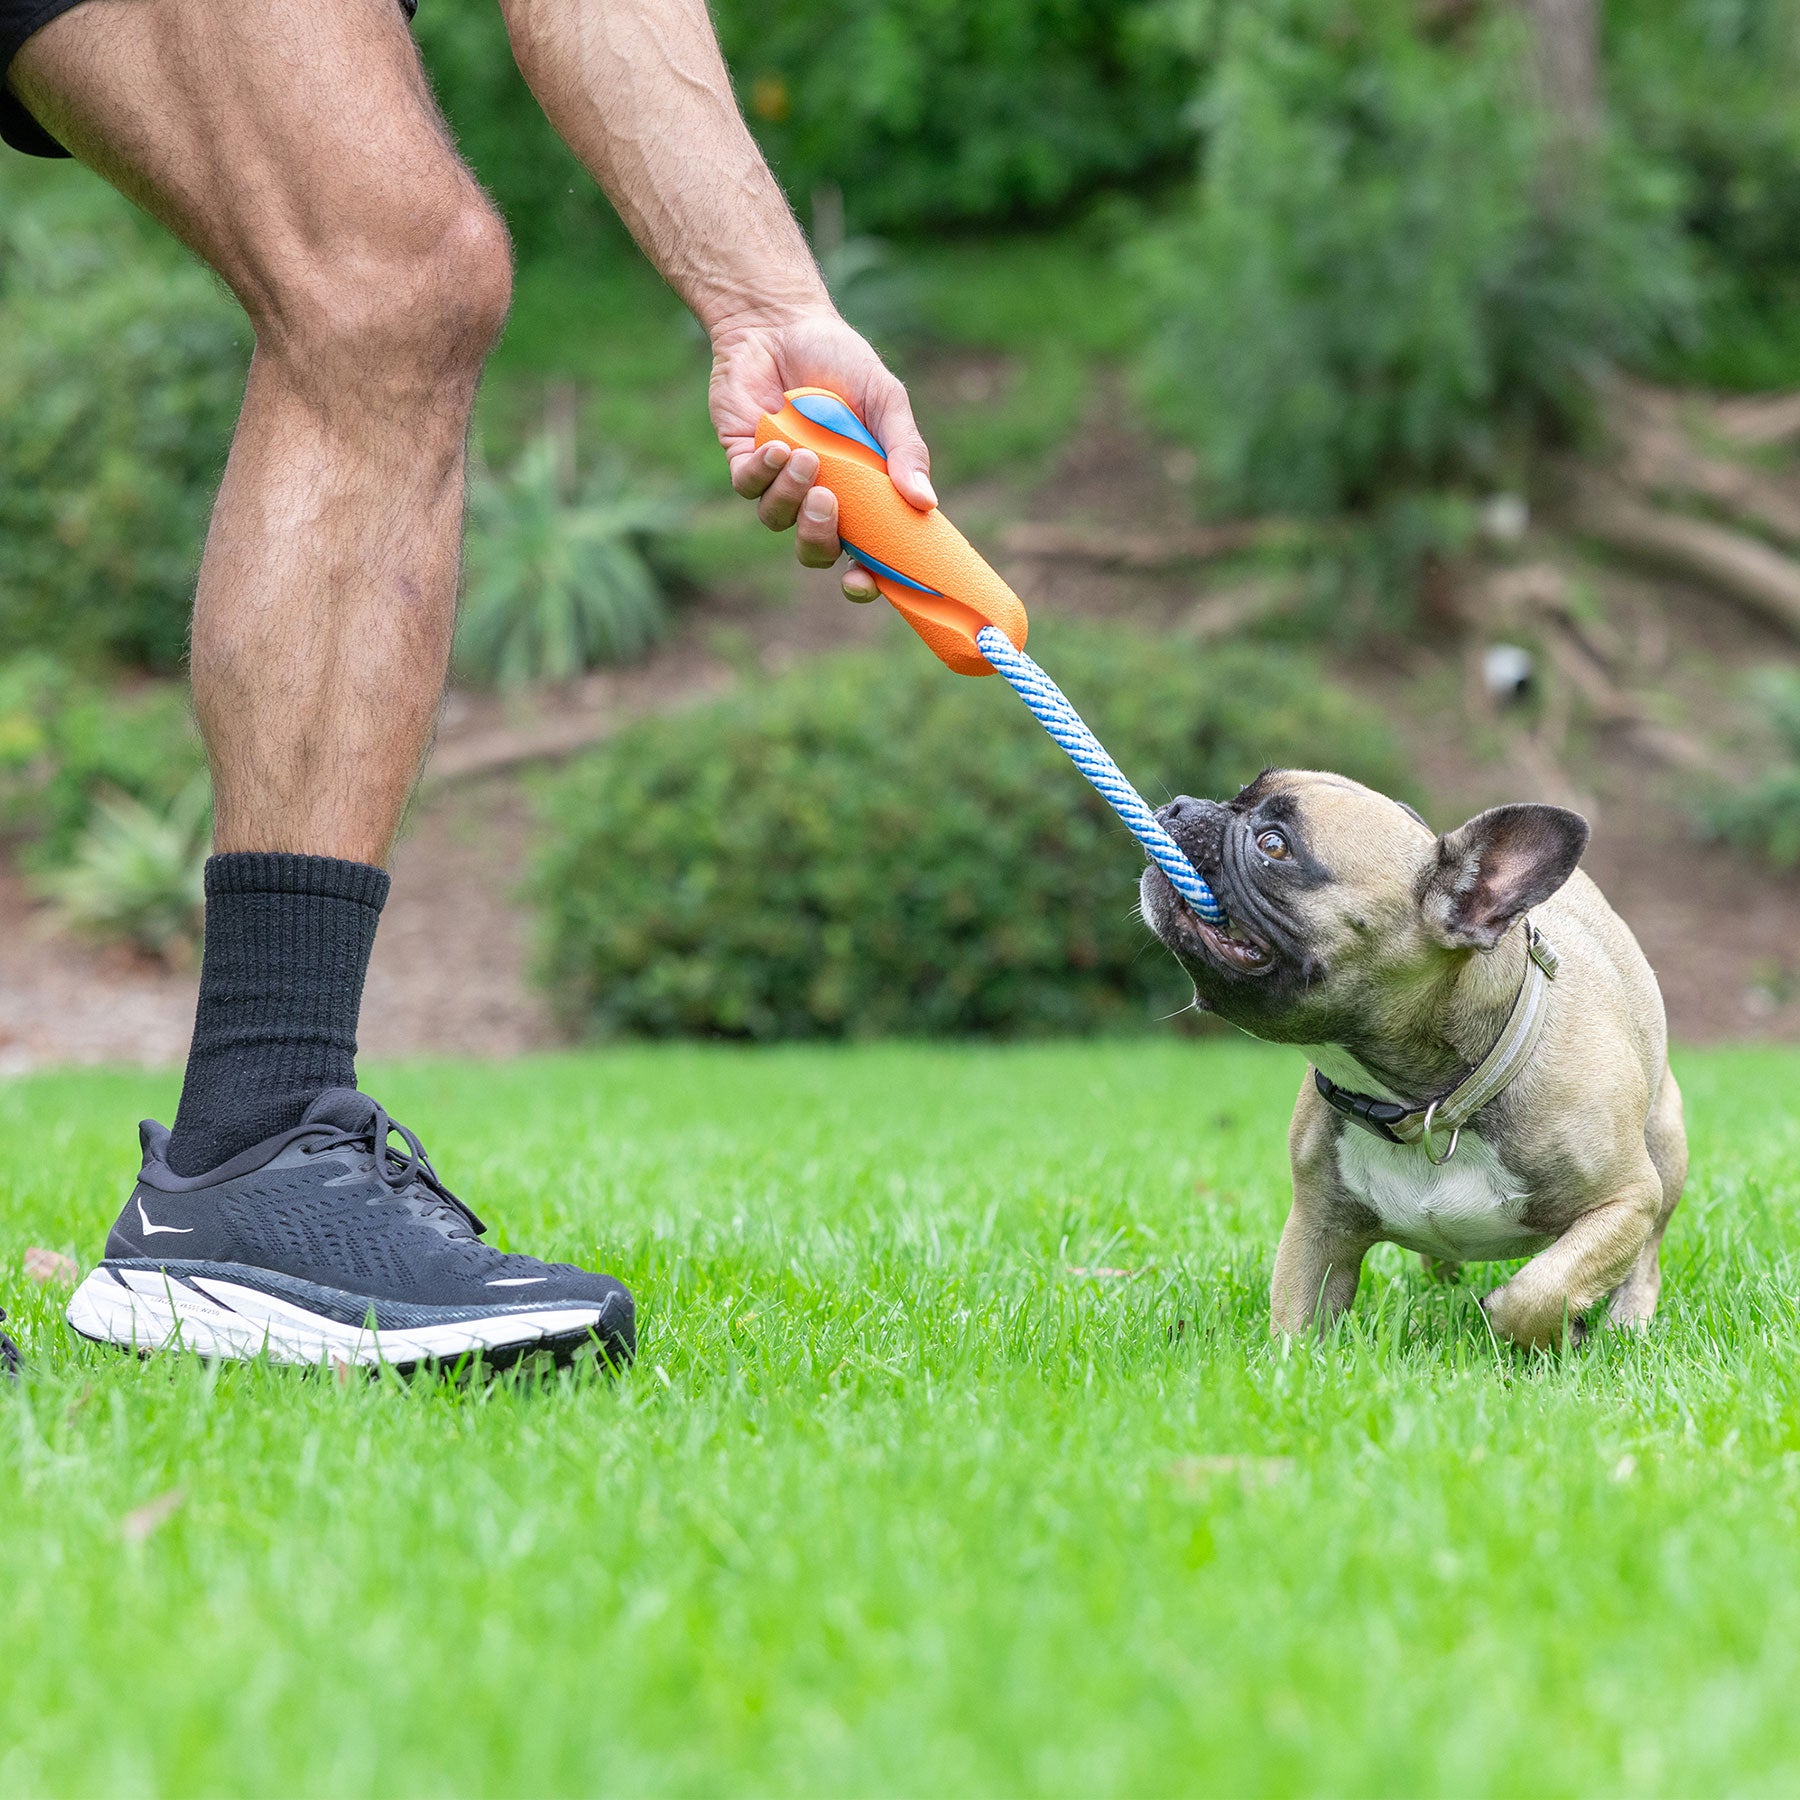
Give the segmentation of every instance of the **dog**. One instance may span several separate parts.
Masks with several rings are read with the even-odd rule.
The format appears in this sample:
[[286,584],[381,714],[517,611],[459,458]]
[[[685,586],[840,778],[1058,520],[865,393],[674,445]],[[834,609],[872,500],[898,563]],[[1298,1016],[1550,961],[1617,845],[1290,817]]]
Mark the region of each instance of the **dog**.
[[1668,1063],[1665,1012],[1653,973],[1630,931],[1578,865],[1590,832],[1580,814],[1545,804],[1500,805],[1437,837],[1414,809],[1337,774],[1268,769],[1226,804],[1179,796],[1156,816],[1212,889],[1227,922],[1207,924],[1153,864],[1139,886],[1142,917],[1194,981],[1195,1004],[1258,1038],[1301,1046],[1310,1061],[1288,1132],[1294,1196],[1273,1269],[1271,1330],[1288,1336],[1329,1325],[1352,1305],[1366,1251],[1387,1240],[1419,1252],[1429,1272],[1451,1279],[1465,1260],[1531,1259],[1481,1303],[1496,1336],[1529,1350],[1577,1342],[1602,1299],[1614,1325],[1646,1326],[1660,1296],[1660,1241],[1681,1195],[1688,1161],[1681,1095]]

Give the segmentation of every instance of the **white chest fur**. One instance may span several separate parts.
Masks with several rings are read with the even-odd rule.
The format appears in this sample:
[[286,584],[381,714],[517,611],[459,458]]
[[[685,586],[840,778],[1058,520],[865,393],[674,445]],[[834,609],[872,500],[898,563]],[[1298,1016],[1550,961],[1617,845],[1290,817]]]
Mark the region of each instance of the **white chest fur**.
[[1346,1191],[1376,1214],[1386,1237],[1409,1248],[1446,1261],[1498,1260],[1530,1254],[1553,1240],[1525,1229],[1521,1219],[1527,1197],[1524,1188],[1478,1134],[1465,1128],[1453,1159],[1433,1167],[1419,1146],[1388,1143],[1355,1126],[1345,1126],[1336,1149],[1339,1173]]

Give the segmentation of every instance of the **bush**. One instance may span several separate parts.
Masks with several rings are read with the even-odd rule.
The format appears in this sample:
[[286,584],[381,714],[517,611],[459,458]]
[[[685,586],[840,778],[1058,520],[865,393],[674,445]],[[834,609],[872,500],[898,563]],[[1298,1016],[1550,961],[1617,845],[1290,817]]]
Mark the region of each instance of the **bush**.
[[1675,187],[1614,145],[1555,167],[1545,125],[1523,102],[1522,46],[1507,12],[1446,37],[1424,35],[1408,0],[1375,0],[1353,9],[1327,0],[1232,8],[1220,57],[1203,94],[1204,168],[1189,212],[1149,238],[1140,255],[1159,329],[1146,384],[1163,419],[1198,450],[1226,505],[1317,514],[1369,505],[1406,488],[1493,478],[1522,446],[1567,433],[1581,412],[1592,372],[1610,358],[1641,351],[1682,317],[1689,294],[1674,216]]
[[211,791],[205,775],[196,776],[166,808],[153,807],[123,794],[101,794],[67,864],[41,877],[38,885],[54,902],[64,922],[77,931],[101,938],[124,941],[177,967],[191,967],[197,961],[204,920],[204,869],[211,833]]
[[850,7],[811,0],[723,0],[714,13],[749,117],[790,193],[802,199],[823,182],[842,186],[851,218],[860,225],[933,230],[950,221],[995,221],[1043,211],[1100,182],[1132,178],[1173,158],[1190,136],[1181,119],[1193,71],[1153,26],[1160,8],[1137,0],[867,0]]
[[680,523],[679,513],[668,502],[633,488],[623,471],[602,469],[582,482],[575,476],[573,422],[565,433],[546,431],[503,477],[479,470],[472,484],[464,603],[456,637],[456,665],[464,678],[506,686],[571,679],[589,668],[639,655],[662,633],[666,620],[661,553]]
[[1609,93],[1615,113],[1636,140],[1682,175],[1682,219],[1700,264],[1703,297],[1702,326],[1692,342],[1672,347],[1670,374],[1731,387],[1770,387],[1800,383],[1800,117],[1791,100],[1800,75],[1800,20],[1793,0],[1618,0],[1608,10]]
[[[997,221],[1053,207],[1100,182],[1133,177],[1175,155],[1186,138],[1180,113],[1192,80],[1191,68],[1148,28],[1157,0],[861,0],[850,6],[811,0],[715,0],[714,16],[747,116],[789,193],[803,209],[823,183],[841,186],[853,226],[934,230],[948,221]],[[418,30],[438,93],[466,154],[498,199],[527,251],[600,230],[604,204],[551,131],[514,68],[497,9],[443,5],[421,9]]]
[[67,861],[92,814],[96,796],[104,791],[124,795],[159,810],[172,805],[204,767],[204,755],[190,718],[185,690],[173,683],[153,682],[127,689],[107,688],[79,676],[47,653],[34,653],[0,664],[0,832],[27,838],[32,862],[42,867]]
[[[545,794],[547,837],[531,882],[543,929],[540,971],[564,1017],[601,1031],[778,1038],[916,1033],[1034,1033],[1142,1025],[1184,1002],[1183,980],[1138,922],[1133,899],[1141,858],[1123,827],[1000,683],[951,678],[909,638],[903,650],[831,657],[689,713],[637,723],[558,779]],[[1267,762],[1330,765],[1395,790],[1408,788],[1382,723],[1296,654],[1274,649],[1199,650],[1178,642],[1066,625],[1041,630],[1032,643],[1146,794],[1230,792]]]
[[176,668],[184,652],[193,585],[211,502],[241,395],[250,332],[242,316],[207,274],[172,246],[156,246],[124,211],[49,189],[30,204],[0,213],[0,471],[0,654],[46,645],[90,661],[115,660],[162,669]]

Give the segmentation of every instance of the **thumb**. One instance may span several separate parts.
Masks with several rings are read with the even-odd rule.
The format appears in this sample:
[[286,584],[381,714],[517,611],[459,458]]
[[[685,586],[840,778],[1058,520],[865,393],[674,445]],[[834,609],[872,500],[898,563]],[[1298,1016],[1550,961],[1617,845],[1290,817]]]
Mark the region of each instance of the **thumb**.
[[889,476],[904,497],[919,510],[932,510],[939,504],[929,476],[930,453],[917,427],[904,386],[884,371],[884,378],[872,391],[868,422],[874,434],[886,450]]

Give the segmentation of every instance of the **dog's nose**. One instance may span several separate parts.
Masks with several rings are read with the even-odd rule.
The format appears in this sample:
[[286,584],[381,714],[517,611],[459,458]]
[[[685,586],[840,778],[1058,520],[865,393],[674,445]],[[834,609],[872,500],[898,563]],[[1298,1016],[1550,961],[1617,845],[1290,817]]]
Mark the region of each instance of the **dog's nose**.
[[1167,829],[1195,822],[1204,814],[1206,802],[1181,794],[1156,811],[1156,819]]

